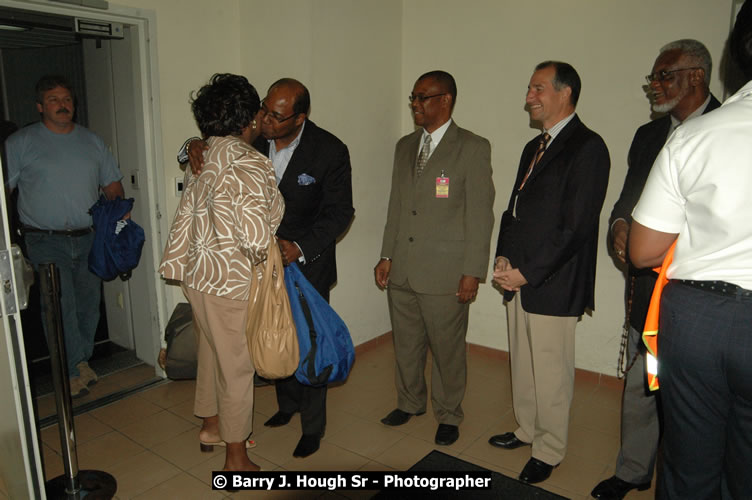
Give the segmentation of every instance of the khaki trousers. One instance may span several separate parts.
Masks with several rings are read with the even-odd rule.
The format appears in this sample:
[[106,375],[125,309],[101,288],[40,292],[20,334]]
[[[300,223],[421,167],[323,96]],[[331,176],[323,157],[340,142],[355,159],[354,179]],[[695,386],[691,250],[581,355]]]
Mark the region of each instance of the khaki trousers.
[[203,293],[181,284],[184,293],[193,310],[194,326],[198,339],[198,365],[194,413],[200,417],[219,416],[219,433],[224,442],[242,442],[252,433],[253,404],[254,387],[253,383],[254,369],[248,348],[245,330],[248,308],[248,301],[234,300]]
[[557,317],[527,313],[522,308],[518,292],[513,300],[507,303],[510,356],[514,413],[519,427],[515,432],[518,439],[532,444],[532,456],[550,465],[556,465],[562,461],[566,452],[570,409],[574,380],[574,334],[578,317]]
[[432,353],[431,394],[432,408],[437,421],[442,424],[459,425],[464,416],[461,404],[464,397],[466,385],[466,347],[465,340],[468,323],[469,304],[459,304],[455,295],[431,295],[416,293],[408,284],[400,285],[390,284],[388,290],[388,300],[393,332],[396,366],[395,380],[398,396],[398,408],[409,413],[420,413],[426,410],[427,391],[425,377],[425,368],[428,347]]

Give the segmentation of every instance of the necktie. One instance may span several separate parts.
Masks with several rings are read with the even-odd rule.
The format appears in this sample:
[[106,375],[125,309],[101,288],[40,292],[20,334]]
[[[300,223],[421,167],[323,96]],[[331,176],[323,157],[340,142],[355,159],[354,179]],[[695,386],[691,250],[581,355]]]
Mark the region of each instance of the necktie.
[[421,176],[426,165],[429,157],[431,141],[431,134],[426,134],[423,145],[418,157],[416,164],[416,173],[417,177]]
[[534,168],[542,157],[545,151],[547,143],[550,139],[550,135],[546,132],[541,135],[538,146],[528,169],[519,188],[520,191],[524,186],[527,180],[531,174]]

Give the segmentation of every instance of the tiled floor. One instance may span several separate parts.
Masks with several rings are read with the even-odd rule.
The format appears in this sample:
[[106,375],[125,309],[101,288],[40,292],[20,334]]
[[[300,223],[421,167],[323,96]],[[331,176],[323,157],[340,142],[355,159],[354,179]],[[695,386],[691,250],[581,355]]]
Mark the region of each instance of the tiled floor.
[[[511,403],[508,362],[499,354],[482,348],[471,348],[468,357],[468,388],[464,403],[465,419],[460,428],[460,440],[448,447],[436,447],[433,441],[436,425],[430,411],[398,428],[386,427],[378,421],[396,406],[393,383],[393,350],[390,342],[381,342],[359,354],[347,383],[329,389],[327,430],[320,451],[305,459],[292,458],[292,452],[301,431],[298,416],[287,426],[271,429],[263,426],[263,422],[277,410],[273,387],[257,388],[253,437],[259,444],[248,455],[265,470],[405,470],[435,448],[514,478],[530,456],[528,447],[510,451],[494,448],[487,443],[489,436],[515,429]],[[345,498],[369,498],[373,492],[340,491],[332,492],[240,492],[230,495],[210,490],[211,471],[222,468],[225,453],[219,448],[208,454],[199,452],[197,437],[200,420],[192,416],[194,382],[171,382],[75,418],[80,468],[105,470],[115,476],[118,482],[117,497],[121,499],[308,498],[340,499]],[[597,375],[578,372],[573,402],[568,456],[541,487],[570,498],[585,499],[596,483],[612,474],[619,441],[620,384],[614,382],[599,384]],[[57,427],[41,430],[46,477],[63,474]],[[629,500],[654,498],[653,490],[628,495]]]
[[[143,364],[128,369],[119,371],[105,377],[101,377],[98,383],[89,388],[90,392],[88,395],[72,400],[74,409],[79,406],[127,389],[131,389],[136,386],[155,379],[155,371],[153,366]],[[36,398],[35,403],[38,418],[43,418],[56,414],[56,410],[54,393],[52,393]]]

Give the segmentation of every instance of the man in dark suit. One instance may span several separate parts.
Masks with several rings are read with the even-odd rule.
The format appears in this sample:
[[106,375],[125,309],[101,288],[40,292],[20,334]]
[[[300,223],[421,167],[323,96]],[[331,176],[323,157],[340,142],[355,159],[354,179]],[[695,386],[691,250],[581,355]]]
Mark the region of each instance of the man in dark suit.
[[523,150],[516,180],[508,206],[502,217],[495,262],[494,282],[503,289],[507,306],[514,413],[519,426],[514,432],[492,436],[489,441],[492,445],[509,449],[532,444],[532,456],[520,474],[520,481],[535,483],[545,480],[564,457],[566,451],[569,414],[574,382],[574,335],[576,323],[586,308],[593,310],[599,216],[607,188],[610,165],[608,150],[600,136],[586,127],[574,112],[581,86],[579,77],[573,67],[566,63],[547,61],[537,66],[528,86],[526,105],[532,121],[543,129],[543,134],[530,141]]
[[[310,110],[310,96],[306,87],[298,81],[290,78],[283,78],[272,84],[262,103],[262,135],[253,146],[271,159],[274,166],[279,188],[284,198],[286,207],[283,219],[276,233],[281,250],[284,263],[298,262],[302,272],[321,295],[328,301],[331,288],[337,279],[335,252],[336,240],[347,228],[354,214],[352,199],[351,168],[348,149],[337,137],[319,127],[307,118]],[[306,457],[318,450],[326,422],[326,386],[314,387],[302,384],[294,376],[275,382],[279,411],[263,424],[270,427],[286,425],[297,411],[301,414],[302,436],[293,453],[297,457]],[[199,141],[194,141],[195,146],[189,144],[192,167],[201,157],[202,149]]]
[[[352,199],[351,170],[348,149],[339,139],[307,119],[311,102],[308,91],[299,81],[286,78],[273,83],[263,103],[262,138],[254,146],[272,160],[286,205],[285,213],[277,233],[284,263],[298,261],[305,276],[328,302],[330,289],[337,279],[335,255],[336,240],[347,228],[354,214]],[[303,434],[293,454],[298,457],[308,456],[317,450],[326,425],[326,387],[312,387],[301,383],[294,376],[275,382],[279,411],[263,425],[274,427],[287,424],[295,412],[300,412]],[[289,162],[281,169],[285,156]]]
[[[285,263],[300,261],[302,273],[328,302],[331,288],[337,280],[335,249],[336,240],[347,228],[354,214],[352,201],[351,168],[347,146],[336,137],[307,118],[310,107],[310,97],[307,89],[298,81],[286,78],[272,84],[263,102],[262,136],[253,146],[271,159],[275,167],[279,188],[285,198],[286,210],[277,234]],[[275,160],[296,142],[285,169],[280,169]]]
[[421,76],[414,85],[410,100],[416,131],[400,139],[396,146],[390,198],[380,260],[374,269],[377,286],[387,289],[396,360],[395,380],[398,396],[397,407],[381,421],[386,425],[397,426],[426,411],[427,393],[424,374],[427,350],[431,350],[433,360],[431,396],[434,415],[439,424],[435,438],[437,445],[452,445],[459,437],[458,427],[463,417],[461,405],[465,392],[466,370],[465,340],[468,322],[469,306],[476,296],[479,282],[487,273],[493,217],[494,190],[490,160],[490,145],[487,140],[457,126],[451,119],[457,93],[454,77],[443,71],[432,71]]
[[703,44],[695,40],[684,39],[669,43],[662,48],[647,78],[653,111],[667,114],[640,127],[635,134],[628,155],[628,171],[621,194],[612,211],[610,219],[612,249],[618,260],[629,265],[626,286],[628,331],[623,341],[626,345],[628,371],[626,375],[622,406],[621,427],[621,447],[617,460],[615,474],[597,485],[591,493],[593,497],[602,500],[620,500],[632,489],[646,490],[651,486],[659,438],[659,417],[655,393],[648,391],[645,382],[645,348],[641,338],[650,299],[657,275],[650,269],[637,269],[629,262],[626,253],[626,242],[632,219],[631,214],[640,196],[655,159],[672,131],[683,122],[719,107],[721,103],[708,91],[712,64],[710,54]]

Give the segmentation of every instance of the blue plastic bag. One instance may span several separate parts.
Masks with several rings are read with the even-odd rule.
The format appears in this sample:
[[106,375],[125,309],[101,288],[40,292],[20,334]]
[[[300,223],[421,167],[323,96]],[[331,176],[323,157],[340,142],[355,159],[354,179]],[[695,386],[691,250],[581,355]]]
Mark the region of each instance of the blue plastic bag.
[[145,240],[145,234],[142,228],[130,219],[121,219],[132,210],[134,198],[108,200],[103,194],[90,210],[95,231],[95,238],[88,259],[88,266],[90,271],[106,281],[111,280],[120,275],[129,277],[129,272],[138,265]]
[[343,321],[304,276],[294,262],[285,268],[285,281],[300,348],[300,363],[295,373],[297,380],[306,385],[319,386],[346,379],[354,361],[355,353],[350,333]]

